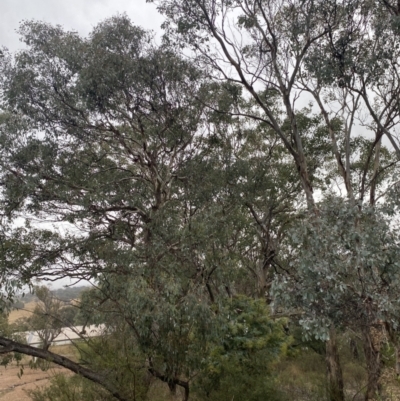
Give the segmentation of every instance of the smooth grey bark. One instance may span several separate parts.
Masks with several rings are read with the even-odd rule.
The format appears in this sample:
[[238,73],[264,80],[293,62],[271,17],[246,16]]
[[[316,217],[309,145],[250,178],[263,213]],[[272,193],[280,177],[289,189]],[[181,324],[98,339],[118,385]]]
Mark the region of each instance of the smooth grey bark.
[[371,327],[366,326],[362,328],[361,332],[362,336],[367,368],[368,378],[365,396],[365,401],[369,401],[375,399],[377,395],[381,394],[381,386],[379,382],[381,374],[381,367],[382,369],[381,358],[380,345],[375,337],[377,333],[374,334]]
[[342,371],[339,358],[336,339],[336,333],[334,327],[332,326],[329,333],[330,337],[326,344],[326,361],[328,378],[329,392],[329,401],[345,401],[344,393],[344,389]]

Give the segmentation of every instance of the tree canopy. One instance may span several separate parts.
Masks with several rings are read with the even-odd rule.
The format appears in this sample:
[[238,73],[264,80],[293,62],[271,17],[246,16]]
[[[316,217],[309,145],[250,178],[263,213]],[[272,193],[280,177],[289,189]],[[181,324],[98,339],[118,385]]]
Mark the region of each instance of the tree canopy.
[[[1,59],[0,184],[1,245],[0,252],[1,295],[4,309],[17,292],[37,280],[89,280],[94,288],[81,296],[79,320],[107,327],[101,341],[81,350],[89,367],[63,359],[47,350],[35,350],[4,335],[0,339],[5,352],[12,350],[55,361],[103,387],[120,400],[132,398],[128,373],[144,379],[144,371],[167,384],[173,393],[180,386],[187,401],[193,386],[201,397],[223,400],[245,392],[248,400],[279,399],[270,367],[282,357],[292,342],[284,315],[296,316],[307,336],[325,341],[331,401],[344,401],[343,383],[334,332],[359,331],[363,342],[368,375],[365,400],[380,392],[381,350],[370,341],[373,331],[386,330],[396,348],[400,319],[397,291],[399,281],[398,184],[399,143],[396,134],[399,115],[398,49],[398,6],[387,1],[294,1],[158,0],[157,5],[166,18],[163,42],[158,45],[152,34],[134,25],[125,14],[99,23],[86,38],[40,21],[23,22],[19,31],[27,48],[15,54],[4,52]],[[118,369],[110,354],[126,360],[125,369]],[[256,369],[257,380],[246,381]],[[117,351],[119,340],[125,348]]]

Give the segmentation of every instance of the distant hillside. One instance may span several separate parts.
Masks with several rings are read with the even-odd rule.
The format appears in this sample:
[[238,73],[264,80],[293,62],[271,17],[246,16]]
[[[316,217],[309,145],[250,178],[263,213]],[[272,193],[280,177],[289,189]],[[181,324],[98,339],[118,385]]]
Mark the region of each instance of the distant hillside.
[[68,287],[55,290],[52,290],[52,293],[59,299],[63,301],[70,301],[79,298],[80,294],[85,290],[87,290],[91,287],[87,286],[79,286],[75,287]]
[[[79,298],[80,294],[85,290],[89,289],[89,286],[78,286],[74,287],[68,287],[52,290],[51,291],[57,298],[61,300],[67,302]],[[21,302],[25,304],[37,300],[36,295],[28,293],[23,296],[19,297],[16,303],[17,304]]]

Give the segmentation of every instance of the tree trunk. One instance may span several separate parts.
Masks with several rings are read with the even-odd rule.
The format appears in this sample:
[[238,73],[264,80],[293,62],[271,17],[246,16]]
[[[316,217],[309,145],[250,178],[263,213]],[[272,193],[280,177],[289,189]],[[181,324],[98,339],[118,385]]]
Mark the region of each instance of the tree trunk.
[[396,358],[396,366],[395,368],[397,377],[399,377],[400,375],[400,348],[397,344],[395,348]]
[[352,356],[354,360],[358,360],[359,358],[359,353],[356,341],[352,338],[350,340],[350,348]]
[[149,361],[150,367],[148,368],[148,372],[152,374],[155,377],[168,384],[169,388],[170,388],[171,392],[176,392],[176,386],[179,386],[183,388],[184,392],[184,396],[183,401],[188,401],[189,399],[189,382],[187,381],[182,380],[178,378],[174,378],[172,379],[167,376],[166,376],[154,369],[154,368],[150,358]]
[[362,328],[362,334],[364,351],[366,360],[368,380],[367,385],[367,390],[365,396],[365,401],[373,400],[378,395],[381,393],[381,386],[379,382],[381,371],[380,333],[380,330],[370,327],[366,326]]
[[329,401],[344,401],[343,377],[338,353],[336,341],[336,334],[333,325],[330,329],[330,337],[326,344],[326,360],[328,377],[329,389]]
[[176,383],[172,382],[169,382],[168,385],[169,388],[171,393],[174,395],[176,394]]

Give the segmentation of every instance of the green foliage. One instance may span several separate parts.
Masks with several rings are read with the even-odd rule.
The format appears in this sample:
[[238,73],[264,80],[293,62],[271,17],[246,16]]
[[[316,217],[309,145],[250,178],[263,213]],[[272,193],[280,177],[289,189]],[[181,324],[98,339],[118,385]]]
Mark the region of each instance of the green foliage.
[[53,340],[59,335],[64,324],[61,313],[62,307],[63,306],[60,300],[56,299],[48,288],[44,286],[39,287],[35,287],[35,293],[39,301],[36,305],[31,316],[27,318],[27,321],[29,328],[37,333],[42,342],[42,348],[48,350]]
[[75,306],[70,306],[72,305],[68,306],[65,306],[60,309],[58,315],[58,317],[63,327],[70,327],[76,325],[76,317],[78,312],[78,308]]
[[[126,16],[107,19],[85,39],[46,24],[26,22],[20,30],[29,47],[8,64],[4,91],[9,114],[5,114],[0,139],[3,145],[0,157],[4,169],[3,206],[9,219],[6,236],[14,244],[25,244],[24,253],[6,268],[8,277],[15,275],[21,280],[44,275],[96,280],[96,290],[83,293],[76,322],[105,324],[111,330],[126,324],[127,338],[151,363],[153,374],[170,384],[179,380],[187,381],[198,374],[203,359],[219,336],[229,336],[220,330],[230,319],[225,311],[234,292],[263,297],[273,272],[264,263],[277,248],[269,239],[285,236],[279,225],[289,223],[295,212],[289,202],[301,191],[292,166],[285,158],[282,147],[273,140],[268,125],[228,114],[238,105],[249,110],[255,106],[241,97],[241,88],[234,84],[219,84],[208,79],[201,70],[167,46],[154,46],[148,33],[132,24]],[[30,222],[30,216],[40,220],[52,218],[61,224],[46,230]],[[310,133],[320,122],[305,118],[302,130]],[[21,213],[25,218],[23,227],[14,230],[11,222]],[[255,219],[256,214],[261,219],[270,219],[270,231],[262,229]],[[1,258],[12,260],[6,251]],[[265,93],[271,102],[275,94]]]
[[15,309],[21,309],[25,306],[24,302],[20,299],[16,299],[12,304],[12,308]]
[[285,353],[291,339],[285,335],[283,328],[283,322],[271,320],[264,302],[259,300],[255,301],[243,296],[239,296],[229,300],[224,311],[228,322],[221,325],[220,341],[211,348],[209,356],[204,361],[204,370],[196,383],[195,392],[205,395],[209,400],[229,400],[239,398],[255,401],[264,399],[273,400],[281,399],[279,392],[276,388],[274,380],[273,366]]
[[[0,313],[0,336],[1,336],[13,339],[14,341],[25,342],[24,336],[14,332],[13,328],[8,322],[8,316],[4,313]],[[22,361],[22,355],[15,352],[11,351],[9,352],[5,352],[1,354],[0,359],[0,365],[5,367],[9,364],[14,361],[18,364]]]
[[398,298],[396,294],[400,279],[398,262],[400,250],[397,239],[397,226],[392,224],[392,211],[388,209],[388,205],[371,208],[356,206],[339,198],[332,197],[327,199],[319,205],[319,216],[302,223],[292,233],[292,243],[298,253],[298,266],[292,277],[277,277],[274,288],[277,298],[282,304],[292,309],[306,311],[301,321],[304,329],[318,338],[325,339],[331,322],[338,326],[357,328],[370,325],[378,320],[390,321],[396,328],[400,322]]
[[[275,381],[270,377],[266,371],[264,357],[269,354],[261,351],[260,354],[251,358],[245,362],[231,361],[223,361],[220,366],[218,374],[214,372],[210,378],[200,382],[201,390],[197,390],[199,394],[205,394],[204,399],[213,400],[229,401],[241,397],[250,401],[261,401],[266,399],[276,401],[284,399]],[[195,387],[194,393],[197,394]]]
[[[81,294],[78,314],[43,288],[36,288],[41,303],[28,323],[42,333],[45,350],[65,323],[105,324],[103,337],[80,348],[81,360],[130,399],[146,397],[145,370],[175,390],[177,385],[187,390],[195,381],[197,396],[218,400],[279,400],[273,369],[292,341],[282,330],[282,322],[270,319],[266,304],[272,302],[273,309],[301,315],[300,323],[311,339],[306,346],[321,349],[331,327],[360,329],[384,321],[396,330],[400,323],[398,293],[399,284],[398,209],[397,189],[383,195],[395,181],[399,154],[382,144],[383,134],[396,146],[391,133],[398,120],[398,21],[387,12],[388,3],[295,1],[244,2],[219,0],[161,0],[158,7],[166,16],[164,44],[155,44],[152,34],[132,24],[127,15],[112,17],[96,26],[86,38],[45,23],[27,21],[19,29],[27,48],[13,56],[1,57],[0,174],[0,258],[1,296],[3,310],[25,285],[32,286],[35,278],[90,280],[95,288]],[[78,378],[56,378],[51,388],[34,396],[46,399],[108,399],[101,389]],[[316,100],[306,109],[294,105],[304,91]],[[197,59],[189,60],[175,44],[192,48]],[[355,120],[369,135],[355,135]],[[141,385],[131,387],[132,377]]]
[[22,317],[20,318],[19,318],[11,324],[10,325],[10,326],[14,332],[26,332],[30,330],[30,325],[27,318],[26,317]]
[[[86,367],[90,367],[95,371],[105,375],[104,380],[118,390],[123,397],[139,401],[145,400],[151,382],[147,371],[145,358],[140,353],[128,330],[122,326],[114,327],[111,331],[110,327],[101,337],[89,339],[76,345],[80,362]],[[50,386],[29,392],[34,401],[76,401],[97,400],[106,401],[114,399],[101,385],[92,382],[77,375],[68,376],[62,375],[56,375],[51,381]]]

